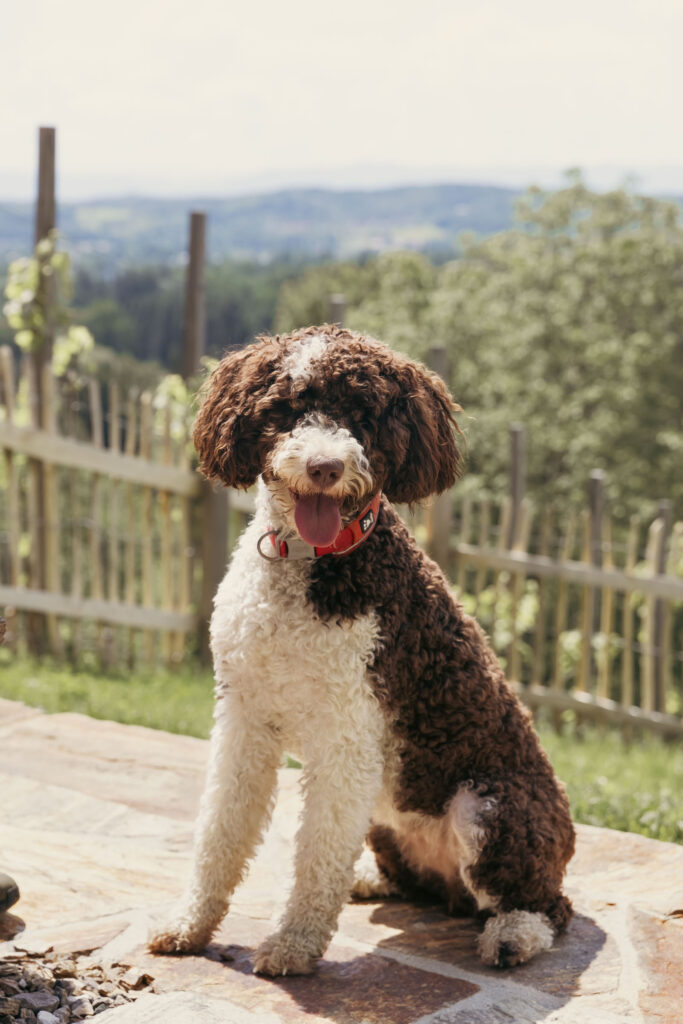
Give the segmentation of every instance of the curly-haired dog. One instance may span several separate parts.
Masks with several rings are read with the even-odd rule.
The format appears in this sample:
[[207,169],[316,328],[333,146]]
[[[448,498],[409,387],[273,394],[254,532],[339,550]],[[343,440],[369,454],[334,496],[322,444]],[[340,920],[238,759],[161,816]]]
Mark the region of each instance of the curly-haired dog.
[[217,594],[211,628],[217,699],[208,776],[200,812],[191,881],[178,915],[150,940],[153,951],[196,952],[204,948],[221,919],[269,820],[283,750],[302,758],[305,804],[297,842],[295,883],[279,929],[255,952],[255,971],[271,975],[309,972],[325,951],[349,893],[368,898],[425,888],[444,896],[450,907],[489,914],[478,947],[485,963],[502,966],[521,963],[549,947],[569,921],[572,907],[560,888],[575,843],[567,802],[525,712],[508,686],[478,624],[461,610],[441,572],[418,548],[389,502],[416,502],[454,485],[460,466],[453,402],[439,377],[375,341],[329,325],[265,339],[222,360],[210,379],[193,437],[206,475],[234,487],[249,487],[260,477],[256,516],[244,533]]

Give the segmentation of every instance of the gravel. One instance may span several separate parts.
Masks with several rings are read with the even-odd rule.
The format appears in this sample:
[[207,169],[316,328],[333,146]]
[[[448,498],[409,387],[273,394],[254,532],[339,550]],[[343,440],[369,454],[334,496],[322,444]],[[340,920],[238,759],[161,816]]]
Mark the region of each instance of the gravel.
[[85,955],[60,956],[48,950],[18,951],[7,956],[0,962],[0,1024],[72,1024],[83,1021],[115,1006],[134,1001],[143,991],[149,991],[154,978],[125,962],[100,963]]

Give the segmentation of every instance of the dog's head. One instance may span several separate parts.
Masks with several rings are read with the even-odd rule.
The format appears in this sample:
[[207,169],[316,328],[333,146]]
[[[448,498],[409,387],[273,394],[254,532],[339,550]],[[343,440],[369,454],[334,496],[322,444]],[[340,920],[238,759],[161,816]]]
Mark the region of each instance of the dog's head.
[[390,501],[412,503],[453,486],[462,463],[456,443],[457,426],[453,414],[457,409],[439,377],[417,363],[394,352],[381,343],[341,328],[327,326],[302,330],[286,336],[263,337],[253,345],[224,357],[209,379],[194,430],[194,439],[203,473],[232,487],[247,488],[262,474],[281,516],[310,543],[324,546],[341,521],[352,520],[369,498],[382,489]]

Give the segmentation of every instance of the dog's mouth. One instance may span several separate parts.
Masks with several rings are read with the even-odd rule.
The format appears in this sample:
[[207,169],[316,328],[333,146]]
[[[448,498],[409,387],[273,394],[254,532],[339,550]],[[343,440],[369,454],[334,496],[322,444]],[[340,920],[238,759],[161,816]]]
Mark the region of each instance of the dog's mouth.
[[342,520],[339,506],[341,500],[323,492],[300,494],[290,489],[290,494],[294,502],[294,518],[297,529],[304,542],[316,547],[324,547],[332,544],[342,529]]

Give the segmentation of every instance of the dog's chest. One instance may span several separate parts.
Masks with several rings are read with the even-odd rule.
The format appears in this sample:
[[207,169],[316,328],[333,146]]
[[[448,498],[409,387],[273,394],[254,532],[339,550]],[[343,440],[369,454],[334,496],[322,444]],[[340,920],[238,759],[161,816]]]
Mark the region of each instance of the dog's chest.
[[342,622],[324,622],[317,616],[307,598],[310,566],[306,561],[267,563],[256,554],[257,527],[251,526],[244,534],[229,570],[217,593],[211,627],[212,645],[218,683],[241,693],[254,708],[260,707],[271,716],[275,714],[291,719],[301,714],[348,713],[352,705],[372,699],[367,667],[372,663],[378,638],[378,625],[373,614]]

